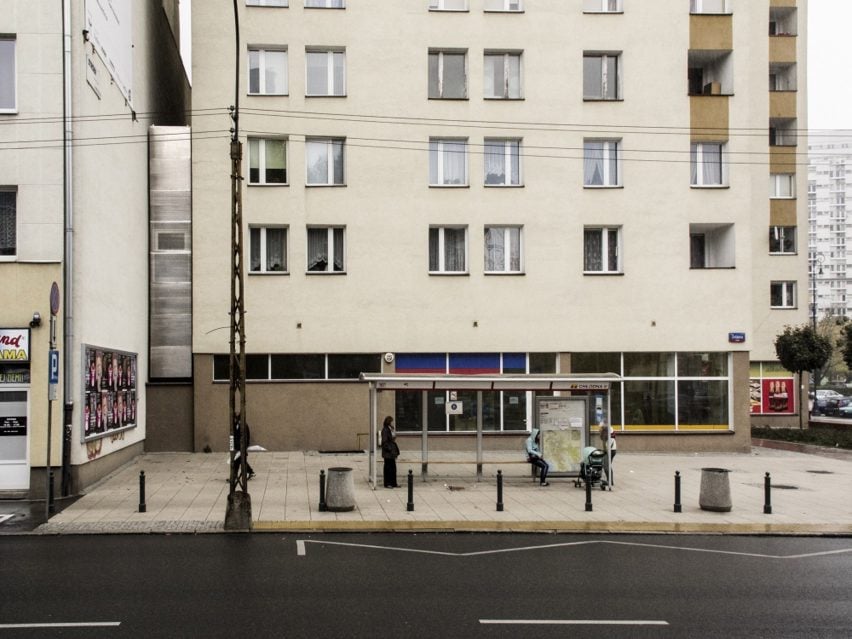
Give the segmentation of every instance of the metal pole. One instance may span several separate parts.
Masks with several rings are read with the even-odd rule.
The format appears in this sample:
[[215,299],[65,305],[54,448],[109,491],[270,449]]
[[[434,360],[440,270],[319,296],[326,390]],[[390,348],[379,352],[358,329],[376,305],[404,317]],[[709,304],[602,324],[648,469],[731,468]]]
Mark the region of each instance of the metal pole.
[[145,495],[145,475],[144,471],[140,471],[139,480],[139,501],[138,512],[145,513],[147,509]]
[[[47,431],[46,456],[46,493],[45,500],[46,504],[45,508],[46,520],[55,511],[54,496],[54,476],[52,468],[51,452],[52,436],[52,409],[53,401],[50,383],[48,383]],[[52,353],[56,348],[56,317],[52,311],[50,319],[49,349]]]
[[327,506],[325,498],[325,470],[320,470],[320,476],[319,509],[320,512],[327,512]]
[[593,508],[592,504],[591,489],[591,482],[587,473],[585,480],[586,497],[585,508],[585,512],[592,512]]
[[410,512],[414,511],[413,492],[413,470],[409,469],[407,478],[408,482],[407,486],[408,490],[408,500],[406,510]]
[[770,473],[766,471],[765,476],[765,502],[763,510],[764,514],[772,514],[771,497],[771,480]]
[[501,513],[504,509],[503,498],[503,479],[502,470],[497,470],[497,499],[496,510]]
[[482,391],[477,391],[476,397],[477,405],[476,438],[476,456],[477,478],[478,482],[482,480],[483,470],[483,452],[482,447],[483,439],[483,407],[482,403],[483,395]]
[[679,471],[676,471],[674,480],[675,484],[674,513],[682,513],[681,496],[681,477]]
[[369,382],[369,417],[370,421],[369,434],[370,441],[369,446],[369,480],[374,490],[376,489],[377,475],[377,400],[377,390],[374,382]]

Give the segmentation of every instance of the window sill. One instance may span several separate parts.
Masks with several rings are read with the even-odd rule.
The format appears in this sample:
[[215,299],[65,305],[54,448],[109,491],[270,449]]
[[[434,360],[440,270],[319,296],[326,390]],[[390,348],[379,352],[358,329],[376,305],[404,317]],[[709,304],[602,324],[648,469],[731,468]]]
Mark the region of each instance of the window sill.
[[431,276],[446,276],[451,277],[468,276],[471,274],[467,271],[462,272],[438,271],[430,271],[427,273]]
[[487,189],[516,189],[523,188],[526,186],[523,184],[483,184],[483,187]]
[[470,13],[470,9],[444,9],[430,8],[427,10],[431,13]]
[[289,97],[289,93],[257,93],[247,92],[247,97],[258,97],[262,98],[267,97],[272,98]]
[[734,266],[729,266],[707,267],[696,267],[690,266],[690,271],[707,271],[730,270],[734,270],[737,268]]
[[289,183],[257,183],[249,182],[248,185],[250,187],[290,187]]
[[459,101],[463,102],[465,101],[469,101],[469,97],[448,97],[432,96],[428,96],[427,100],[434,101]]
[[798,307],[794,306],[770,306],[771,311],[772,310],[776,310],[791,311],[798,310]]
[[433,184],[432,184],[429,184],[429,189],[470,189],[470,184],[458,185]]
[[583,15],[623,15],[625,11],[621,10],[622,11],[583,11]]
[[614,271],[610,272],[598,271],[584,271],[583,274],[585,276],[590,276],[594,277],[601,276],[624,276],[624,271]]
[[346,93],[342,94],[305,94],[305,99],[320,98],[334,98],[339,99],[348,97]]
[[785,200],[792,201],[798,199],[794,196],[791,197],[787,196],[782,196],[784,197],[778,196],[770,196],[770,200]]
[[703,185],[691,184],[690,187],[691,189],[702,190],[725,190],[730,188],[730,186],[726,184],[712,185]]
[[249,276],[286,276],[290,275],[289,271],[249,271]]
[[792,256],[796,256],[799,254],[796,252],[771,252],[770,250],[769,255],[773,257],[786,256],[790,257]]
[[622,102],[625,100],[622,98],[605,98],[589,97],[583,96],[583,102]]
[[622,184],[610,185],[590,185],[584,184],[583,187],[584,189],[593,190],[621,189],[625,188]]
[[345,10],[346,7],[325,7],[309,6],[305,6],[304,9],[309,10],[309,9],[324,10]]
[[348,184],[305,184],[305,188],[345,188]]
[[522,10],[501,10],[483,10],[483,13],[488,14],[522,14],[526,11]]
[[484,276],[525,276],[525,271],[484,271]]
[[732,16],[732,12],[690,12],[690,15],[697,16],[707,15],[708,16],[718,16],[722,15],[727,16]]
[[348,274],[345,270],[343,271],[306,271],[305,274],[309,276],[342,276]]
[[711,94],[703,93],[688,93],[689,97],[717,98],[727,98],[734,97],[734,92],[724,92],[722,93],[715,93]]
[[485,96],[484,96],[483,95],[483,100],[493,102],[521,102],[525,101],[525,97],[514,98],[514,97]]

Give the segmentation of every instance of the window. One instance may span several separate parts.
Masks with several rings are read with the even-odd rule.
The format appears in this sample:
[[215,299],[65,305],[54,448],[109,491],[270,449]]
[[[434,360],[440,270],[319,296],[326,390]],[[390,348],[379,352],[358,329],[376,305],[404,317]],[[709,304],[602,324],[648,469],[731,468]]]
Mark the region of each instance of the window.
[[286,140],[248,138],[249,154],[249,184],[257,185],[272,184],[287,184]]
[[521,89],[521,53],[486,53],[484,57],[484,97],[488,99],[518,99],[522,98]]
[[305,144],[306,163],[307,173],[307,184],[314,186],[344,185],[344,141],[339,139],[315,139],[307,138]]
[[254,95],[286,95],[288,91],[288,55],[286,50],[274,50],[249,48],[248,54],[249,62],[249,84],[248,93]]
[[727,177],[725,168],[724,143],[692,143],[691,148],[691,186],[703,187],[723,186]]
[[621,185],[620,170],[620,140],[584,140],[584,187],[613,187]]
[[797,11],[795,6],[771,6],[769,10],[769,36],[793,36],[797,34]]
[[770,254],[794,254],[797,252],[796,243],[796,226],[771,226],[769,230],[769,250]]
[[769,139],[770,146],[797,146],[797,141],[796,120],[788,118],[770,118]]
[[520,273],[522,269],[521,227],[491,226],[493,227],[485,227],[485,273]]
[[728,0],[690,0],[690,13],[699,14],[722,14],[729,13],[727,6]]
[[16,99],[16,41],[14,37],[0,37],[0,112],[15,112],[17,108]]
[[795,198],[795,174],[770,174],[770,198],[775,199],[788,199]]
[[770,303],[772,308],[796,308],[796,281],[778,281],[776,282],[771,282],[770,289]]
[[439,11],[468,11],[468,0],[429,0],[429,9]]
[[735,268],[735,237],[733,224],[689,224],[690,240],[690,269]]
[[341,273],[345,271],[344,235],[345,227],[309,227],[307,231],[307,268],[308,272],[329,273]]
[[428,57],[428,97],[432,99],[467,99],[466,61],[466,51],[430,51]]
[[16,236],[17,226],[16,203],[17,192],[13,189],[0,188],[0,257],[14,257],[16,254]]
[[247,6],[277,7],[288,7],[288,0],[247,0]]
[[523,10],[523,0],[484,0],[484,10],[487,12],[519,12]]
[[341,50],[306,50],[306,96],[345,96],[345,53]]
[[429,168],[431,186],[464,186],[468,185],[467,160],[467,141],[463,139],[430,139]]
[[345,8],[345,0],[305,0],[305,8]]
[[734,68],[732,50],[714,50],[690,49],[688,52],[687,69],[688,91],[689,95],[733,95],[733,76]]
[[786,91],[797,91],[797,69],[795,63],[770,63],[769,78],[769,90],[773,92]]
[[584,53],[583,66],[583,95],[586,100],[621,100],[619,73],[619,54],[613,53]]
[[430,227],[429,232],[429,273],[465,273],[467,269],[466,264],[466,227]]
[[520,161],[520,140],[514,139],[492,139],[486,138],[484,146],[484,183],[488,186],[519,186],[521,182]]
[[287,229],[283,227],[250,227],[249,231],[250,237],[250,273],[282,273],[287,271]]
[[584,231],[584,272],[588,274],[593,273],[622,273],[622,266],[620,258],[621,227],[586,227]]
[[607,13],[622,12],[622,0],[584,0],[583,7],[583,11],[589,13]]

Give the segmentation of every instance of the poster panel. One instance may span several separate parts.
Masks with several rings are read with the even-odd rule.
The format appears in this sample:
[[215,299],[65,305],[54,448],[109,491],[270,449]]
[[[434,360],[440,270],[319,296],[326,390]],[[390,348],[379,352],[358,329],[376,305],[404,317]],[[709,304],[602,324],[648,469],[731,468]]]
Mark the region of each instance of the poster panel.
[[137,354],[87,345],[83,345],[84,378],[83,419],[82,437],[83,441],[94,439],[136,426],[137,400]]
[[132,0],[85,0],[86,34],[106,67],[113,81],[131,106],[133,105],[132,93],[133,83]]
[[574,474],[579,472],[583,449],[588,439],[587,429],[588,401],[587,397],[538,397],[536,405],[537,409],[536,422],[541,432],[541,447],[543,456],[550,465],[550,472],[557,474]]

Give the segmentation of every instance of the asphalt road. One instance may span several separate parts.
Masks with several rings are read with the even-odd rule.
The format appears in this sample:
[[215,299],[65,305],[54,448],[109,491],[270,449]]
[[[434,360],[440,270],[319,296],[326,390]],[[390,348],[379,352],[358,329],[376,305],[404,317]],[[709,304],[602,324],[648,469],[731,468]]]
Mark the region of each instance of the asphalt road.
[[655,637],[852,637],[852,538],[835,538],[570,535],[340,535],[221,534],[198,536],[136,535],[72,536],[5,536],[0,539],[0,637],[311,637],[488,637]]

